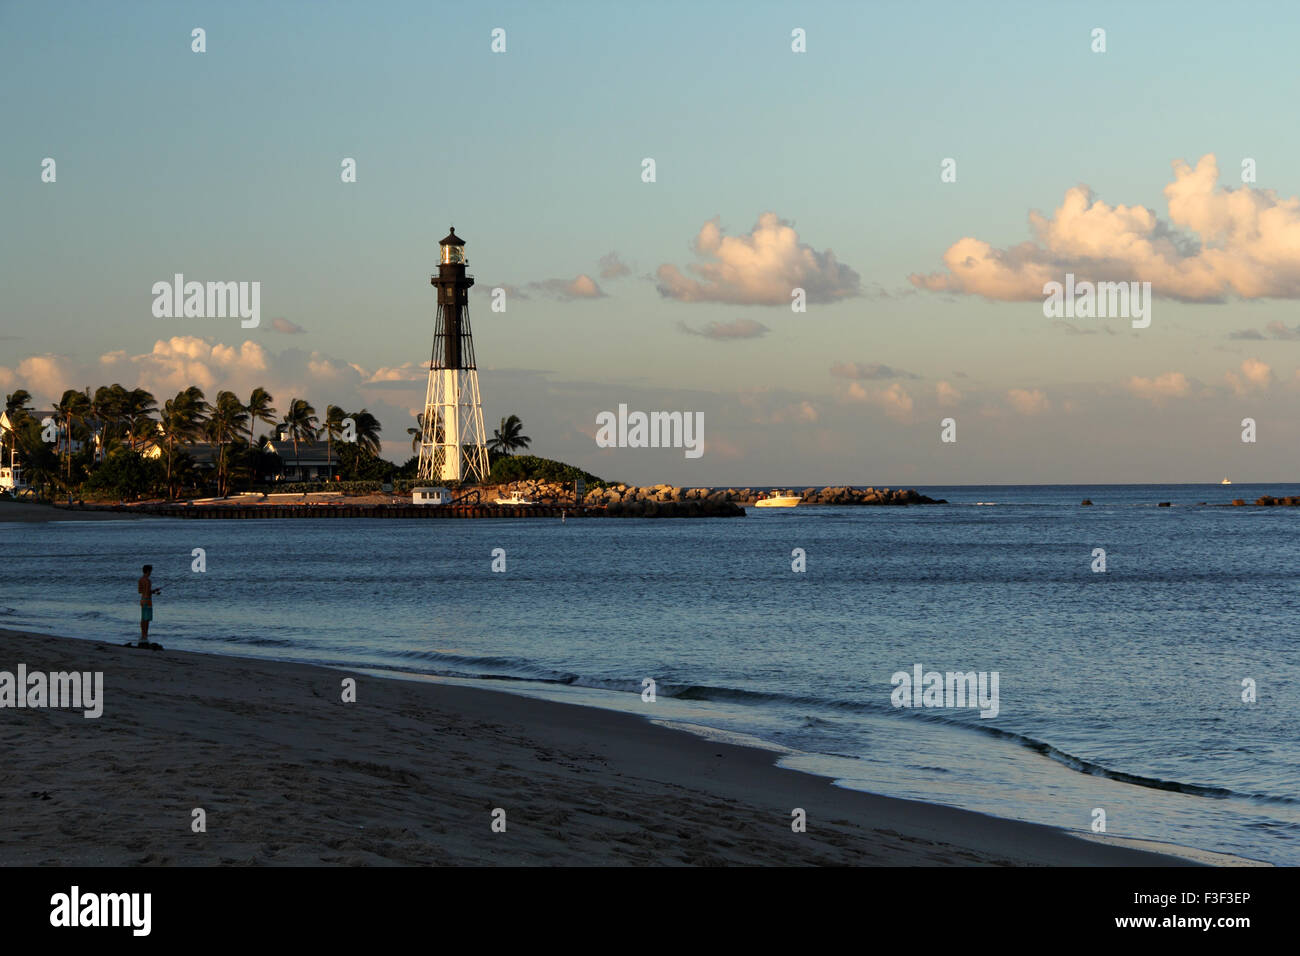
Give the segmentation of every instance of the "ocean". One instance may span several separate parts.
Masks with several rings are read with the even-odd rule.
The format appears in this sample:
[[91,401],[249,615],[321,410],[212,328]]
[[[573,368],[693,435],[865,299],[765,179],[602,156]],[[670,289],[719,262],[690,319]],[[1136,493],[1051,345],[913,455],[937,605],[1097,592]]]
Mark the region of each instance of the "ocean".
[[[1300,485],[918,486],[921,492],[950,502],[942,506],[751,508],[745,519],[641,519],[188,521],[162,518],[34,524],[0,523],[0,627],[122,642],[139,636],[135,586],[141,564],[152,562],[158,595],[151,637],[169,648],[306,662],[421,679],[456,679],[521,693],[640,713],[677,726],[770,746],[785,765],[832,777],[845,786],[1087,832],[1103,810],[1108,835],[1166,842],[1280,864],[1300,865],[1300,508],[1215,507],[1234,498],[1300,494]],[[897,707],[894,674],[926,671],[998,674],[996,717],[970,706]]]

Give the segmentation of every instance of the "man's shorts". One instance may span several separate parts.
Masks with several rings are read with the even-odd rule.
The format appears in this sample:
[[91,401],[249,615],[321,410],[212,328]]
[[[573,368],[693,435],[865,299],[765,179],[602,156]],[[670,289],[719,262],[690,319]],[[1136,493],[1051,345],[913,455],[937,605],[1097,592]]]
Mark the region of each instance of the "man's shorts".
[[153,618],[153,609],[151,605],[141,605],[141,622],[150,622]]

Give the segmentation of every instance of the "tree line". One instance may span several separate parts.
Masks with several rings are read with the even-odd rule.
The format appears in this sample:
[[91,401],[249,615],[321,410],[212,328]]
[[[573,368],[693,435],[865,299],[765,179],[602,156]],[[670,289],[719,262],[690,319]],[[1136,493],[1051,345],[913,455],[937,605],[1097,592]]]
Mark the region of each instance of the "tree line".
[[[326,440],[328,457],[339,465],[329,476],[347,480],[388,480],[414,476],[424,417],[418,416],[417,427],[409,428],[413,456],[401,467],[380,457],[382,424],[366,408],[351,413],[334,404],[327,405],[323,421],[307,399],[291,398],[281,415],[269,390],[255,387],[245,401],[229,390],[219,391],[211,403],[199,387],[192,385],[160,403],[149,390],[114,384],[93,389],[67,389],[53,408],[53,433],[33,413],[31,393],[21,387],[5,397],[5,409],[14,428],[0,436],[0,455],[6,465],[16,458],[29,485],[42,491],[135,498],[156,493],[174,500],[183,490],[212,491],[219,497],[261,483],[261,476],[280,474],[285,457],[268,450],[269,434],[255,434],[262,423],[291,443],[296,464],[301,443]],[[493,462],[529,448],[530,441],[517,414],[502,418],[487,448]],[[199,442],[208,442],[214,449],[213,468],[203,469],[190,453]]]
[[[352,413],[328,404],[323,422],[307,399],[291,398],[281,418],[270,392],[258,386],[245,401],[231,391],[220,390],[211,403],[199,387],[192,385],[160,404],[151,391],[114,384],[94,389],[67,389],[53,408],[53,443],[47,427],[33,415],[31,393],[21,388],[6,396],[5,409],[14,428],[5,434],[4,461],[20,460],[28,484],[69,494],[81,491],[139,495],[160,490],[173,499],[183,489],[213,485],[218,496],[228,495],[235,484],[257,484],[259,475],[278,473],[283,462],[266,448],[270,435],[255,435],[258,423],[267,424],[292,442],[296,460],[301,443],[325,438],[331,456],[345,431],[355,440],[337,448],[339,464],[350,472],[378,472],[398,467],[379,458],[381,423],[365,409]],[[206,475],[189,453],[199,442],[209,442],[215,450],[213,471]],[[144,454],[153,446],[158,449],[157,457]]]

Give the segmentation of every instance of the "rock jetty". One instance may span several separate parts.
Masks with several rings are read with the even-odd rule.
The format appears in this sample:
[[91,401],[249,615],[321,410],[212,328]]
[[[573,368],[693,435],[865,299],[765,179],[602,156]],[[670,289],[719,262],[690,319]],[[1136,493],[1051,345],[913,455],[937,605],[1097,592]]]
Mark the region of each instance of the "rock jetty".
[[[615,484],[600,488],[588,488],[583,503],[589,507],[607,507],[611,513],[653,514],[661,510],[691,512],[689,505],[711,506],[726,505],[745,506],[754,504],[760,497],[773,495],[801,497],[801,505],[902,506],[921,504],[945,504],[945,500],[932,499],[912,489],[864,488],[837,486],[818,488],[764,490],[749,488],[687,488],[665,484],[643,487]],[[483,489],[483,500],[489,501],[515,493],[540,503],[572,502],[572,485],[538,481],[520,481],[509,485]]]

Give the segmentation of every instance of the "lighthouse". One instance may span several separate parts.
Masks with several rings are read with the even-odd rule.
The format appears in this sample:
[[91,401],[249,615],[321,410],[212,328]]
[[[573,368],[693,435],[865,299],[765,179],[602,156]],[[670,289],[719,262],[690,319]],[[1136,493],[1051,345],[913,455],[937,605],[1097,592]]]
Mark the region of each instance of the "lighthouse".
[[453,225],[448,236],[441,240],[439,272],[430,279],[437,292],[437,314],[427,388],[417,474],[418,481],[454,484],[470,481],[486,484],[489,472],[479,386],[469,317],[468,292],[475,280],[466,273],[465,241],[457,236]]

